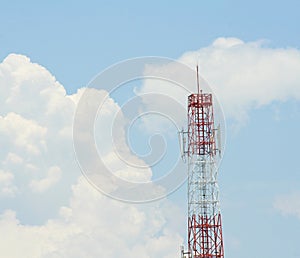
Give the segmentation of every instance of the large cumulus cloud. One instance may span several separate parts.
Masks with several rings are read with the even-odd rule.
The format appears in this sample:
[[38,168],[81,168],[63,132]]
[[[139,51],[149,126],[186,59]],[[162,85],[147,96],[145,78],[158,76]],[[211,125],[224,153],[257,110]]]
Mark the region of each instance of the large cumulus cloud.
[[[148,257],[173,257],[177,255],[179,246],[182,242],[176,220],[180,214],[177,207],[165,200],[154,204],[132,205],[113,200],[101,194],[92,187],[81,174],[75,159],[72,141],[72,126],[76,105],[84,89],[80,89],[76,94],[68,95],[63,87],[46,68],[31,62],[29,58],[21,55],[11,54],[0,65],[0,96],[1,100],[0,119],[0,141],[1,145],[0,156],[0,197],[2,201],[0,208],[0,243],[1,255],[5,257]],[[112,99],[104,104],[104,112],[97,127],[102,133],[103,153],[108,165],[118,168],[116,173],[127,178],[143,178],[149,180],[151,176],[151,169],[146,169],[143,175],[119,163],[116,156],[111,152],[111,143],[103,140],[109,138],[110,131],[106,129],[114,114],[121,109]],[[95,97],[104,93],[97,90]]]

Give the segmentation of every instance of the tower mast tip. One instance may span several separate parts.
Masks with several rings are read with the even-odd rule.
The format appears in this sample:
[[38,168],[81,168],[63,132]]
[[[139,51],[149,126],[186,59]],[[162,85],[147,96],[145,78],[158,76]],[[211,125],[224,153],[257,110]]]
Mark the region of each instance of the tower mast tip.
[[197,79],[197,93],[200,94],[200,87],[199,76],[199,72],[198,63],[196,67]]

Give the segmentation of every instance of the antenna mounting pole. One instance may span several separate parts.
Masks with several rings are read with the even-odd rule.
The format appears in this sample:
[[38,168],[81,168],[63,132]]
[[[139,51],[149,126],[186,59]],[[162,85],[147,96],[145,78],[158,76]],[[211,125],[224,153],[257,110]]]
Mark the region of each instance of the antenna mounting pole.
[[199,78],[199,74],[198,69],[199,71],[198,65],[196,66],[197,80],[197,91],[199,95],[200,93],[200,87]]

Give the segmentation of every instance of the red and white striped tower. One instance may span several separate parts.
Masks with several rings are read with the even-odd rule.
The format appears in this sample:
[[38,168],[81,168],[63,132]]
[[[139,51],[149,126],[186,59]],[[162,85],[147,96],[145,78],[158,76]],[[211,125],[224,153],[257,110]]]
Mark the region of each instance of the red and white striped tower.
[[199,86],[198,67],[197,65],[197,84],[198,92],[188,96],[188,119],[187,144],[187,149],[185,152],[188,163],[188,252],[182,251],[182,258],[186,255],[190,258],[224,258],[224,253],[221,218],[219,198],[219,191],[217,181],[217,177],[218,171],[216,161],[216,156],[219,151],[216,147],[216,130],[214,126],[214,120],[213,101],[212,94],[208,93],[203,93]]

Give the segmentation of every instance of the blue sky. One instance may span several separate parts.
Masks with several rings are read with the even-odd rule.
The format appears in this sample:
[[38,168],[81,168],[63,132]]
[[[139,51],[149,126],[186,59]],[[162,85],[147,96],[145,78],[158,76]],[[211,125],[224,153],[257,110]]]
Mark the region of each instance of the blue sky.
[[[125,59],[142,56],[163,56],[183,60],[182,55],[191,51],[198,51],[204,55],[206,47],[210,51],[212,44],[217,38],[232,37],[242,40],[251,49],[251,42],[266,42],[258,47],[259,51],[285,50],[292,49],[300,51],[299,12],[300,3],[294,0],[282,1],[220,1],[146,1],[118,1],[50,1],[46,3],[39,1],[7,1],[1,3],[0,16],[0,62],[12,53],[24,55],[45,68],[63,85],[68,94],[73,94],[80,88],[88,84],[94,76],[107,67]],[[245,120],[239,121],[225,105],[227,129],[227,143],[219,177],[226,257],[236,258],[285,257],[300,257],[300,253],[297,240],[300,228],[300,202],[290,196],[300,197],[300,173],[298,165],[300,118],[300,98],[291,87],[283,85],[281,91],[285,98],[275,97],[261,105],[257,104],[254,96],[245,108]],[[76,205],[77,191],[84,187],[77,185],[71,188],[81,173],[75,173],[76,177],[68,176],[64,177],[59,188],[66,196],[59,199],[54,189],[42,196],[37,196],[29,192],[11,199],[0,198],[0,214],[9,209],[17,211],[17,217],[22,223],[42,225],[48,220],[56,217],[61,206],[68,206],[70,197]],[[167,198],[180,208],[173,208],[182,215],[175,216],[182,224],[186,200],[185,186]],[[182,238],[185,238],[185,225],[174,226],[176,222],[164,208],[167,231],[177,230]],[[213,74],[203,68],[212,83],[220,83],[218,79],[214,80]],[[121,96],[133,96],[132,87],[128,87],[128,93],[122,91]],[[143,211],[151,217],[152,208],[150,203]],[[63,170],[76,165],[67,163]],[[294,74],[286,74],[279,78],[287,78]],[[45,161],[45,167],[54,165]],[[137,206],[133,206],[136,212],[141,212]],[[24,115],[20,110],[19,114],[26,118],[31,117]],[[217,95],[222,105],[222,95]],[[51,202],[53,195],[58,202]],[[43,203],[44,196],[49,203]],[[55,157],[55,162],[59,162],[59,157]],[[226,95],[226,101],[231,98]],[[1,116],[7,115],[2,111]],[[175,137],[167,139],[173,141]],[[71,197],[72,190],[75,197]],[[13,255],[6,257],[18,257]]]
[[154,1],[149,2],[133,1],[128,2],[104,1],[88,1],[84,3],[77,1],[52,1],[47,3],[36,1],[14,1],[2,3],[1,14],[1,58],[12,52],[26,54],[35,62],[41,63],[50,70],[67,89],[71,91],[86,84],[92,77],[107,66],[124,59],[147,55],[164,56],[176,58],[188,50],[196,50],[209,44],[216,38],[222,36],[233,36],[248,41],[253,41],[259,39],[266,39],[271,41],[271,45],[279,47],[297,47],[299,43],[297,1],[215,1],[190,1],[186,3],[179,1],[168,2]]

